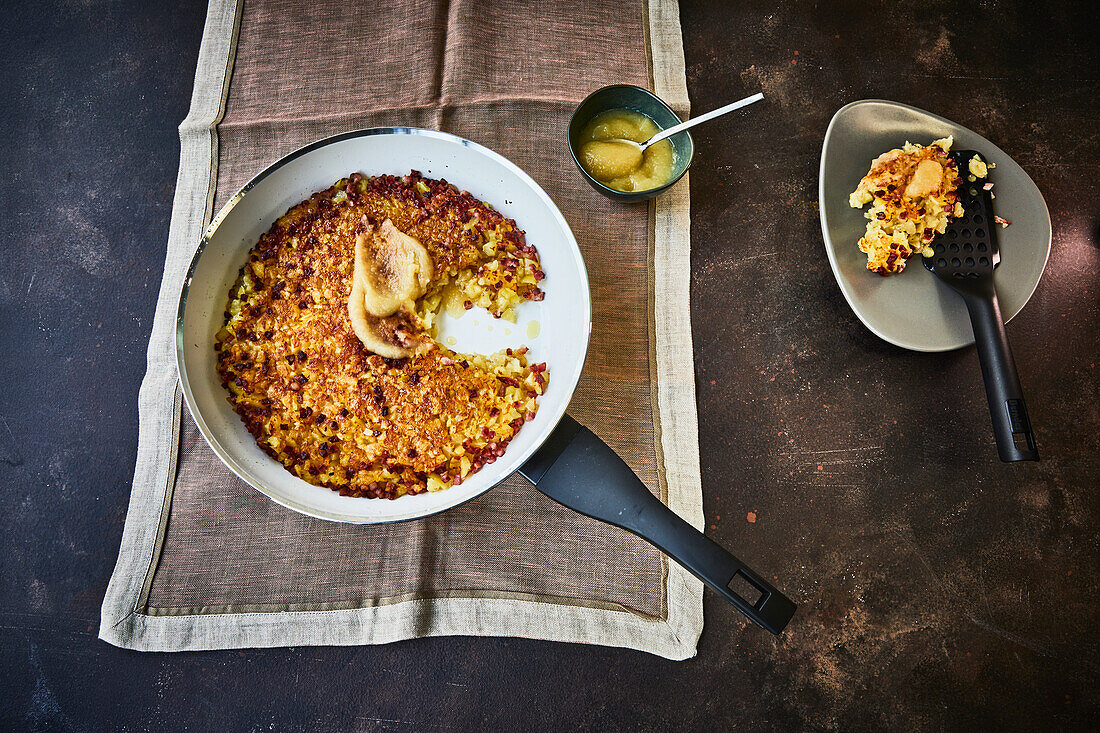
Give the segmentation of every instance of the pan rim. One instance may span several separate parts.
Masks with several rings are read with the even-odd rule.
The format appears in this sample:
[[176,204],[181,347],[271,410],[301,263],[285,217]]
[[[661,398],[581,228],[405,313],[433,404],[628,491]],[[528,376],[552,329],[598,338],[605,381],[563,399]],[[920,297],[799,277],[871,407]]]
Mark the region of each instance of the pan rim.
[[524,182],[546,207],[559,226],[571,251],[579,272],[582,298],[584,343],[570,373],[564,376],[568,396],[554,407],[556,411],[532,444],[517,461],[521,464],[541,447],[563,417],[579,382],[591,341],[591,297],[589,277],[582,253],[570,226],[553,200],[524,170],[504,156],[483,145],[449,133],[413,127],[374,127],[343,132],[308,143],[273,162],[246,182],[225,204],[206,227],[184,276],[177,305],[175,355],[180,387],[186,404],[203,438],[218,457],[234,474],[276,503],[303,514],[328,521],[353,524],[387,524],[410,521],[440,513],[473,500],[506,480],[515,471],[503,472],[474,494],[430,508],[377,518],[328,511],[305,505],[281,495],[257,480],[222,446],[197,406],[187,373],[184,342],[184,322],[192,280],[199,262],[219,227],[245,197],[261,182],[291,162],[321,148],[355,138],[385,135],[416,135],[441,139],[469,148],[501,165]]

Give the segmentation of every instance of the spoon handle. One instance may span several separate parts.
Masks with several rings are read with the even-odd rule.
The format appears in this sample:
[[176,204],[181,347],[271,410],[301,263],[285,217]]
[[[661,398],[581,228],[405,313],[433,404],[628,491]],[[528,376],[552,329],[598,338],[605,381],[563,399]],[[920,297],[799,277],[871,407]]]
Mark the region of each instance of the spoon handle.
[[763,99],[763,93],[758,93],[724,106],[666,129],[655,135],[645,143],[645,147],[649,146],[687,129],[720,116],[752,104]]

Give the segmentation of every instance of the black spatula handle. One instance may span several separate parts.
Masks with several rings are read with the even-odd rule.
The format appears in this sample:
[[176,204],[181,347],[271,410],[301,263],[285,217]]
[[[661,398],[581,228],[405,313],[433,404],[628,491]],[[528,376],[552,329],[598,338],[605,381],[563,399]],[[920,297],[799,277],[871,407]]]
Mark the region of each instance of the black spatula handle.
[[995,290],[990,282],[988,292],[978,295],[964,293],[974,332],[999,456],[1005,462],[1040,460],[1016,368],[1008,342]]
[[758,625],[775,634],[780,633],[793,615],[796,605],[762,577],[673,512],[651,493],[621,458],[594,434],[566,415],[547,441],[519,471],[543,493],[567,507],[587,516],[624,528],[650,542],[679,563],[720,594]]

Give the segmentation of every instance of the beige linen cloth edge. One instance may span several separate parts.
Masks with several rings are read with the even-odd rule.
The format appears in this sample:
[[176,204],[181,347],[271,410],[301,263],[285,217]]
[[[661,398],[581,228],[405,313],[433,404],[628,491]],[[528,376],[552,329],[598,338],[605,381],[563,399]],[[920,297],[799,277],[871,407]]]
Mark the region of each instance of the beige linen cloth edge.
[[[223,115],[235,56],[242,0],[210,1],[189,114],[180,127],[181,156],[164,274],[148,351],[148,368],[139,393],[139,446],[133,486],[118,560],[103,603],[99,638],[118,646],[152,652],[274,646],[372,644],[425,636],[454,635],[513,636],[634,648],[675,660],[693,657],[702,626],[702,584],[674,562],[666,563],[665,591],[668,614],[662,619],[605,607],[545,603],[521,597],[446,594],[363,608],[179,615],[146,615],[141,608],[164,537],[176,467],[181,408],[174,354],[175,310],[185,271],[213,209],[218,153],[217,125]],[[689,309],[689,186],[683,181],[651,204],[650,338],[654,421],[663,493],[670,507],[698,528],[703,526]],[[646,25],[654,90],[684,117],[688,104],[679,16],[675,0],[648,0]]]

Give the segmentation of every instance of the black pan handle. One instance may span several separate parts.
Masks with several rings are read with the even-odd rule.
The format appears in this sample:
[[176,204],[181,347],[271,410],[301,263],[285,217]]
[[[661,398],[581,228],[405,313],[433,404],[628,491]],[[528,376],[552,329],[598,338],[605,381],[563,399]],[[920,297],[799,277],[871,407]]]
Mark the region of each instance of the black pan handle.
[[990,411],[998,452],[1001,460],[1007,462],[1040,460],[1021,386],[1006,334],[995,290],[991,284],[986,292],[979,294],[963,293],[971,319]]
[[650,542],[724,597],[751,620],[774,634],[780,633],[794,614],[796,605],[762,577],[673,512],[651,493],[621,458],[593,433],[565,414],[552,435],[519,470],[541,492],[574,511],[628,530]]

